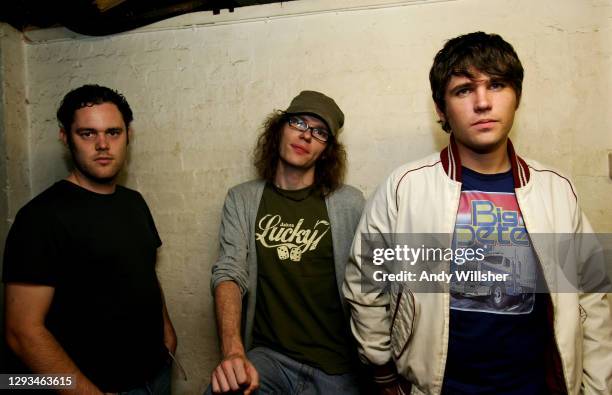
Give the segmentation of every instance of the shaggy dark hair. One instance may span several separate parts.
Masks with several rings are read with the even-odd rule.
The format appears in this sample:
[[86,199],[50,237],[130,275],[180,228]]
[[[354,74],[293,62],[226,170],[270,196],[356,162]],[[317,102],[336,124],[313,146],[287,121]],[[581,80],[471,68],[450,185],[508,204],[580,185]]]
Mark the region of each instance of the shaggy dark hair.
[[[500,79],[509,84],[515,92],[518,106],[521,98],[524,73],[523,67],[513,47],[500,36],[496,34],[489,34],[482,32],[475,32],[454,38],[448,41],[436,55],[429,76],[433,99],[439,110],[446,114],[445,93],[448,84],[452,76],[464,76],[471,79],[475,78],[470,69],[475,69],[492,77]],[[446,120],[442,126],[445,131],[450,132],[450,125]]]
[[[281,134],[282,130],[288,119],[287,113],[278,110],[271,113],[267,118],[262,126],[262,130],[257,140],[253,155],[254,165],[260,178],[270,182],[274,181],[277,168],[280,158],[279,153]],[[347,160],[346,151],[343,144],[338,141],[335,137],[330,135],[325,148],[315,165],[315,186],[321,189],[322,193],[326,195],[333,192],[343,183],[346,170],[346,164]]]

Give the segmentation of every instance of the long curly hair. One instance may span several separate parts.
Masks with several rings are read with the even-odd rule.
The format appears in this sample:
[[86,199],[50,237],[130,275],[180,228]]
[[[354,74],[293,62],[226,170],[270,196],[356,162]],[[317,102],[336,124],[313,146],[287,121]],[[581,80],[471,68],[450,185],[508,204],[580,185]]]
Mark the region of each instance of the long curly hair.
[[[288,120],[288,115],[283,111],[278,110],[269,114],[262,126],[262,129],[257,139],[253,154],[253,160],[258,176],[262,179],[270,182],[274,181],[279,160],[280,160],[279,152],[282,128]],[[321,155],[315,163],[315,186],[321,189],[324,195],[330,194],[342,185],[345,176],[347,157],[345,148],[343,144],[339,142],[335,136],[330,136],[325,148]]]

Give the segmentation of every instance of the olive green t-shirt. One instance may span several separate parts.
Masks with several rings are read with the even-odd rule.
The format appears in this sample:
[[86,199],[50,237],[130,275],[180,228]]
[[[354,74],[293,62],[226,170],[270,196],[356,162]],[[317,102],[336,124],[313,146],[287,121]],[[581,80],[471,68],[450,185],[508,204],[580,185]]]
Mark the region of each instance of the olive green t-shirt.
[[312,187],[294,191],[282,190],[268,184],[264,190],[258,211],[255,234],[257,249],[258,271],[257,299],[253,333],[253,345],[269,347],[298,361],[320,369],[329,374],[342,374],[350,371],[351,361],[348,326],[344,318],[336,282],[331,229],[325,201],[320,191]]

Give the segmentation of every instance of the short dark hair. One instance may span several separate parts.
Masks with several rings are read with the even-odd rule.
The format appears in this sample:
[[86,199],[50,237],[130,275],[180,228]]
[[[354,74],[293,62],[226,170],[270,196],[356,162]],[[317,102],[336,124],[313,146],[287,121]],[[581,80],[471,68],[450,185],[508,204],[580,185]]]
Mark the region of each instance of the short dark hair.
[[[275,111],[269,114],[262,127],[261,133],[258,137],[253,154],[254,165],[256,169],[258,176],[262,179],[270,182],[274,181],[280,158],[280,140],[283,127],[288,121],[288,115],[283,111]],[[347,157],[344,145],[334,136],[330,136],[325,148],[321,155],[315,163],[315,187],[320,188],[323,194],[328,194],[336,190],[343,182],[346,170]]]
[[[446,42],[444,46],[435,56],[429,75],[433,99],[439,110],[446,114],[445,93],[448,84],[452,76],[465,76],[469,78],[474,78],[473,72],[469,69],[475,69],[490,76],[504,80],[514,89],[517,100],[517,107],[521,97],[524,72],[523,67],[513,47],[500,36],[496,34],[489,34],[482,32],[475,32],[456,37]],[[446,119],[442,126],[445,131],[450,132],[450,125]]]
[[122,115],[126,128],[128,128],[133,120],[133,113],[126,99],[123,95],[112,89],[103,86],[92,84],[87,84],[68,92],[64,97],[57,112],[57,118],[60,125],[67,133],[69,137],[71,126],[74,120],[74,113],[81,108],[106,103],[111,103],[115,104]]

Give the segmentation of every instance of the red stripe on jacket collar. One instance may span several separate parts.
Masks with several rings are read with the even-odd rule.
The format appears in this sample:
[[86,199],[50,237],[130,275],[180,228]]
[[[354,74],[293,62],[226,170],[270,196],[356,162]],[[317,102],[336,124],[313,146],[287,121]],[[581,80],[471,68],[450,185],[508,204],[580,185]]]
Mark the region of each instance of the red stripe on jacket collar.
[[[461,162],[458,149],[453,135],[451,133],[450,138],[450,145],[440,152],[440,158],[444,169],[447,175],[452,179],[462,183]],[[508,138],[507,150],[511,165],[515,188],[523,187],[529,181],[530,173],[527,163],[515,153],[513,145]]]

